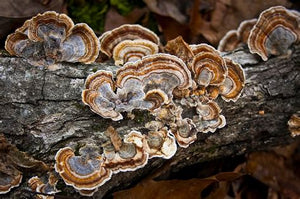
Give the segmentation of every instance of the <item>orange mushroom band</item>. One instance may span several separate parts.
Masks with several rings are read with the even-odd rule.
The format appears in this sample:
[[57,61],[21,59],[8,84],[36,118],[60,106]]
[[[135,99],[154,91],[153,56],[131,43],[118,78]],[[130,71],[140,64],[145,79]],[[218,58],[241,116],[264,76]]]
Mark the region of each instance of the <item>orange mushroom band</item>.
[[[175,56],[167,54],[157,54],[144,57],[140,60],[133,63],[128,63],[118,70],[116,76],[116,81],[113,80],[112,73],[104,71],[99,71],[89,76],[88,77],[85,84],[85,89],[82,94],[82,99],[85,104],[89,105],[94,112],[106,118],[110,118],[115,121],[123,119],[121,112],[130,112],[135,109],[146,110],[151,111],[160,107],[161,105],[171,103],[174,89],[183,90],[190,88],[192,84],[191,73],[183,61]],[[117,90],[113,90],[116,86]]]
[[[45,194],[46,195],[38,194],[36,195],[36,199],[54,199],[54,193],[55,194],[61,191],[57,190],[56,186],[58,179],[53,175],[55,174],[51,173],[50,172],[48,182],[43,182],[45,181],[37,176],[35,176],[33,177],[28,180],[28,185],[31,189],[32,191]],[[52,195],[53,193],[53,196],[50,195]]]
[[103,33],[101,37],[99,38],[100,42],[100,51],[109,57],[113,57],[115,61],[115,65],[119,66],[124,64],[128,62],[133,62],[141,59],[142,57],[158,53],[160,41],[158,37],[155,33],[148,29],[136,24],[126,24],[107,32]]
[[218,50],[222,52],[225,52],[232,51],[237,48],[247,44],[248,39],[250,34],[250,32],[253,27],[257,22],[257,19],[251,19],[249,20],[244,20],[239,26],[237,30],[232,30],[228,31],[225,35],[220,41],[218,46]]
[[[159,157],[169,160],[176,152],[177,148],[175,140],[173,136],[168,131],[164,130],[150,133],[147,136],[137,131],[132,131],[125,135],[123,139],[113,127],[109,127],[106,132],[106,134],[110,139],[109,143],[104,144],[103,149],[103,154],[99,155],[97,151],[97,147],[91,145],[87,145],[79,149],[80,156],[75,156],[74,151],[69,147],[62,148],[57,153],[55,157],[56,162],[55,169],[59,174],[67,185],[73,186],[81,195],[92,196],[98,189],[102,185],[110,179],[112,175],[121,172],[134,171],[145,166],[148,162],[148,158]],[[40,179],[35,177],[29,181],[30,187],[35,190],[38,190],[45,194],[46,190],[46,185]],[[56,190],[54,185],[57,184],[49,182],[49,193]]]
[[93,150],[85,150],[80,151],[82,156],[75,156],[73,151],[70,147],[61,148],[57,153],[55,157],[56,162],[55,167],[56,172],[60,175],[66,184],[72,186],[78,190],[93,190],[97,188],[102,185],[110,179],[112,174],[112,171],[103,167],[104,162],[101,156]]
[[28,59],[31,64],[36,65],[42,65],[49,66],[61,61],[74,62],[91,63],[95,61],[98,56],[100,47],[99,41],[92,29],[86,24],[81,23],[74,25],[73,21],[65,14],[59,14],[53,11],[49,11],[42,14],[39,14],[31,19],[26,21],[23,26],[19,28],[13,33],[8,36],[5,43],[5,48],[10,54]]
[[248,41],[248,46],[251,53],[256,53],[265,61],[272,55],[288,55],[290,46],[294,43],[298,43],[300,39],[300,16],[299,12],[295,11],[291,11],[281,6],[276,6],[268,9],[262,12],[259,17],[256,24],[252,29],[249,36]]
[[212,47],[206,44],[200,44],[198,45],[191,46],[193,51],[194,57],[191,63],[190,62],[190,67],[192,70],[194,74],[194,81],[200,86],[206,87],[210,85],[220,86],[225,80],[225,78],[227,74],[227,69],[226,64],[224,60],[219,53],[219,52]]
[[290,132],[292,137],[295,137],[300,135],[300,112],[296,112],[298,113],[293,114],[289,120],[288,123],[288,128]]
[[22,180],[22,176],[23,176],[21,172],[16,169],[16,168],[12,166],[1,165],[3,164],[1,161],[0,165],[3,169],[4,167],[2,166],[5,166],[5,171],[0,171],[1,175],[0,182],[0,194],[5,194],[9,192],[12,188],[17,187],[19,186]]

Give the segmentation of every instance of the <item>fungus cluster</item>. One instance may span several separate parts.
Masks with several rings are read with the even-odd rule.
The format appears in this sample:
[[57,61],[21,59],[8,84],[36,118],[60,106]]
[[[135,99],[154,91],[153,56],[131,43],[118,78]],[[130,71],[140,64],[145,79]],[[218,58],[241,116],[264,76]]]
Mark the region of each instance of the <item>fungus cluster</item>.
[[28,185],[31,189],[33,191],[38,193],[42,193],[43,194],[38,194],[36,195],[36,199],[54,199],[54,194],[55,194],[61,191],[57,190],[56,185],[58,181],[58,178],[52,173],[50,173],[47,181],[37,176],[35,176],[29,179],[28,181]]
[[236,48],[243,43],[248,45],[250,52],[254,54],[254,53],[258,54],[265,62],[272,55],[287,55],[291,52],[289,49],[293,43],[298,43],[300,40],[300,13],[294,10],[289,10],[284,7],[280,6],[276,6],[270,8],[266,10],[261,13],[258,19],[247,20],[240,24],[238,30],[233,30],[228,32],[223,38],[220,42],[218,49],[221,51],[228,51],[232,50]]
[[91,63],[95,61],[99,53],[99,41],[92,29],[87,24],[81,23],[74,25],[73,21],[65,14],[59,14],[53,11],[49,11],[42,14],[40,14],[28,20],[19,28],[13,33],[8,36],[5,43],[5,49],[12,55],[25,58],[32,64],[39,66],[41,65],[46,66],[50,66],[58,62],[74,62]]
[[15,146],[8,143],[3,134],[0,134],[0,194],[4,194],[9,192],[12,188],[17,187],[18,187],[22,180],[23,175],[20,169],[38,170],[44,172],[50,169],[49,168],[45,163],[44,163],[40,161],[36,160],[31,157],[30,157],[25,153],[18,150]]
[[55,169],[63,179],[67,185],[73,186],[81,195],[90,196],[102,185],[110,179],[113,174],[120,172],[133,171],[146,165],[149,158],[160,157],[167,159],[171,158],[175,153],[177,149],[175,139],[167,130],[155,131],[150,132],[146,135],[144,135],[140,132],[136,131],[131,131],[122,138],[114,128],[110,126],[106,131],[106,135],[109,139],[102,147],[102,154],[100,154],[100,147],[90,144],[87,145],[79,149],[79,156],[76,156],[73,149],[69,147],[62,148],[57,153],[55,159],[56,160]]
[[[226,120],[217,101],[219,97],[226,102],[236,102],[239,98],[245,85],[245,75],[241,65],[223,56],[212,46],[205,44],[189,45],[180,37],[170,41],[164,47],[160,47],[160,41],[157,35],[151,31],[139,25],[125,25],[105,33],[98,39],[90,28],[85,24],[78,24],[74,25],[71,19],[65,15],[52,12],[46,12],[26,21],[23,26],[7,37],[5,47],[10,54],[25,58],[35,65],[51,65],[55,63],[64,61],[90,63],[94,62],[100,52],[115,61],[115,65],[120,66],[116,72],[101,70],[89,75],[86,80],[82,96],[83,103],[89,106],[92,111],[101,116],[116,121],[122,120],[124,113],[132,114],[132,110],[147,110],[155,119],[145,124],[147,132],[143,133],[133,130],[122,136],[113,127],[109,127],[105,133],[109,140],[100,146],[91,144],[86,145],[77,151],[70,147],[65,147],[59,150],[55,157],[55,169],[67,185],[74,187],[81,195],[90,196],[95,192],[115,174],[119,172],[133,171],[146,165],[149,159],[156,157],[167,159],[171,158],[176,152],[178,145],[185,148],[197,140],[197,133],[215,132],[219,128],[224,128]],[[224,51],[232,50],[242,44],[247,42],[251,52],[259,54],[264,61],[271,55],[286,54],[291,44],[299,41],[299,13],[277,6],[264,11],[259,18],[243,22],[237,30],[229,32],[220,43],[219,50]],[[0,171],[0,175],[6,176],[0,182],[0,194],[8,192],[11,188],[19,185],[23,175],[13,166]],[[52,180],[45,182],[36,176],[29,180],[29,186],[35,191],[47,194],[57,192],[55,187],[56,181]],[[26,167],[15,162],[13,157],[5,155],[0,157],[3,161],[14,162],[17,166]],[[0,136],[0,153],[3,148]],[[294,125],[295,117],[289,124]]]
[[[242,67],[238,64],[227,58],[223,58],[216,49],[206,44],[193,45],[189,45],[180,37],[168,42],[164,49],[166,53],[159,53],[151,55],[147,55],[134,62],[129,62],[123,65],[114,76],[111,72],[101,70],[88,76],[85,83],[85,88],[82,94],[82,101],[91,108],[92,111],[105,118],[109,118],[115,121],[123,119],[122,112],[131,113],[133,109],[148,110],[155,118],[155,131],[161,131],[161,129],[165,129],[174,135],[179,145],[183,147],[186,147],[197,139],[197,132],[213,132],[218,128],[224,127],[226,123],[225,118],[221,113],[221,109],[215,100],[220,95],[226,102],[231,101],[235,102],[239,97],[245,84],[245,77]],[[188,109],[195,114],[190,115],[186,115],[183,110]],[[113,46],[108,43],[105,46]]]

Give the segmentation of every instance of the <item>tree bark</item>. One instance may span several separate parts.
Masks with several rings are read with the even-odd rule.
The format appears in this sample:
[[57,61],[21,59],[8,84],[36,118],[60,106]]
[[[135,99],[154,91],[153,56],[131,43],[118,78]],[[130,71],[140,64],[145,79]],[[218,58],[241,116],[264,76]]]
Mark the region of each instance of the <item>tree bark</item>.
[[[85,78],[91,73],[100,69],[116,71],[117,67],[112,64],[94,64],[90,65],[63,63],[58,66],[58,70],[52,71],[39,67],[30,66],[24,59],[12,57],[0,57],[0,132],[4,134],[11,143],[16,145],[20,150],[27,152],[37,159],[42,160],[49,164],[54,165],[54,156],[59,149],[71,143],[75,144],[92,141],[101,145],[105,139],[103,133],[110,124],[123,133],[133,129],[138,130],[143,130],[144,124],[153,118],[147,111],[134,111],[135,118],[131,119],[124,114],[124,119],[118,122],[113,122],[109,119],[105,119],[95,114],[81,102],[81,93],[84,87]],[[300,110],[300,95],[299,91],[300,83],[299,73],[300,55],[300,45],[293,47],[293,53],[288,57],[274,57],[264,62],[244,49],[241,49],[226,55],[241,63],[245,71],[246,77],[246,85],[242,95],[236,103],[226,103],[218,98],[218,102],[222,110],[222,114],[226,117],[227,125],[213,133],[202,134],[198,132],[198,140],[187,148],[179,148],[176,154],[172,159],[172,165],[169,169],[173,171],[193,164],[218,158],[239,155],[251,151],[264,149],[274,146],[288,143],[294,141],[288,130],[287,122],[292,114]],[[125,188],[148,174],[153,170],[163,165],[166,161],[159,158],[152,158],[144,168],[131,172],[120,173],[113,175],[112,179],[102,186],[94,196],[96,198],[102,198],[106,193]],[[27,172],[24,176],[21,187],[13,189],[11,193],[4,195],[9,198],[19,194],[26,185],[26,181],[33,175]],[[74,193],[73,188],[63,185],[60,189],[68,193]]]

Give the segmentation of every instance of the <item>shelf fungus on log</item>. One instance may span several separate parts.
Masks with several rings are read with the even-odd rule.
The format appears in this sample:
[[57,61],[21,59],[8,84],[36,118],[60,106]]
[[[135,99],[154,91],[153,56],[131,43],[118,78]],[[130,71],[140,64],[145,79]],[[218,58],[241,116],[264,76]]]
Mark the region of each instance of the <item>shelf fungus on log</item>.
[[178,37],[172,40],[168,41],[164,48],[166,52],[167,52],[178,57],[184,61],[187,65],[188,66],[190,65],[187,63],[191,62],[194,56],[194,54],[192,51],[191,47],[183,40],[182,36],[178,36]]
[[[192,84],[191,73],[183,61],[177,57],[172,55],[159,53],[154,55],[149,55],[133,63],[129,62],[117,71],[115,83],[113,80],[112,73],[103,71],[99,71],[89,76],[86,81],[85,88],[82,94],[82,99],[84,103],[90,106],[93,111],[105,118],[110,118],[115,121],[123,119],[121,112],[130,112],[135,109],[152,111],[160,107],[161,105],[171,103],[173,96],[173,92],[175,89],[180,90],[186,90],[190,88]],[[116,86],[116,91],[113,90]]]
[[226,58],[224,58],[228,69],[228,75],[225,80],[223,84],[219,87],[221,97],[226,101],[231,101],[235,102],[240,96],[245,85],[245,76],[244,71],[240,64],[236,63],[230,59]]
[[251,31],[248,40],[248,46],[251,53],[256,53],[265,61],[272,55],[287,55],[290,53],[289,48],[294,43],[298,43],[300,39],[300,19],[299,14],[295,14],[297,11],[291,11],[281,6],[276,6],[268,9],[262,12],[259,17],[257,22]]
[[25,153],[18,150],[15,146],[8,143],[3,134],[0,134],[0,194],[4,194],[9,192],[13,187],[18,187],[22,180],[22,172],[19,170],[25,169],[33,171],[34,170],[42,172],[48,171],[49,167],[41,161],[36,160]]
[[101,70],[88,76],[85,82],[85,90],[83,90],[82,95],[82,99],[83,103],[89,106],[93,112],[94,112],[105,118],[110,118],[115,121],[123,119],[123,116],[118,112],[114,110],[115,106],[115,101],[119,99],[118,98],[116,94],[114,92],[115,88],[115,84],[113,80],[113,74],[110,72]]
[[232,30],[228,31],[225,35],[220,41],[218,46],[218,50],[222,52],[232,51],[233,50],[243,45],[247,44],[248,39],[251,30],[256,23],[257,21],[257,19],[248,19],[250,20],[245,20],[241,23],[240,24],[237,30]]
[[288,128],[290,132],[292,137],[295,137],[300,135],[300,114],[299,112],[294,114],[293,114],[288,122]]
[[219,52],[212,47],[205,44],[200,44],[200,45],[192,47],[195,55],[192,62],[191,63],[191,68],[194,74],[194,81],[201,87],[206,87],[209,85],[213,85],[218,86],[222,84],[225,80],[226,75],[227,77],[227,69],[226,64],[223,58],[219,53]]
[[105,54],[109,57],[112,57],[114,49],[120,42],[128,40],[137,40],[141,39],[149,41],[159,46],[160,42],[160,41],[158,37],[155,33],[148,29],[136,24],[126,24],[121,26],[110,31],[108,31],[102,34],[99,39],[100,41],[100,48],[101,52]]
[[158,54],[146,56],[141,60],[133,63],[129,63],[125,65],[117,71],[117,78],[116,83],[117,87],[122,88],[126,87],[126,82],[131,79],[136,79],[142,82],[144,89],[145,93],[154,89],[159,89],[165,93],[168,97],[169,103],[173,97],[173,93],[172,95],[174,89],[184,90],[190,88],[192,84],[191,74],[185,63],[179,58],[175,56],[167,54],[162,53],[158,53]]
[[147,164],[149,155],[146,151],[146,142],[145,138],[141,133],[136,131],[132,131],[126,135],[123,140],[119,136],[117,131],[112,127],[107,128],[107,134],[109,135],[113,148],[108,149],[104,147],[104,154],[109,154],[105,156],[104,167],[109,169],[113,171],[113,173],[124,172],[129,171],[133,171],[143,167]]
[[46,13],[40,14],[25,22],[22,27],[19,28],[13,33],[8,36],[5,43],[5,49],[12,55],[22,57],[28,60],[32,64],[38,66],[42,65],[45,66],[50,66],[58,62],[66,61],[69,62],[93,63],[98,56],[100,45],[98,39],[92,29],[87,25],[82,23],[74,25],[72,20],[66,14],[59,14],[53,11],[47,11]]
[[146,56],[158,53],[159,49],[158,50],[158,45],[150,41],[142,39],[137,39],[135,40],[124,40],[117,44],[113,50],[113,58],[115,62],[115,65],[119,66],[124,64],[128,62],[134,62],[141,59]]
[[104,161],[103,159],[92,146],[87,146],[79,149],[80,156],[75,156],[74,151],[70,147],[66,147],[59,150],[55,157],[56,162],[55,169],[59,174],[67,185],[73,186],[76,190],[94,190],[96,189],[110,179],[112,174],[111,170],[107,169],[103,167]]
[[17,187],[19,186],[22,180],[22,173],[15,168],[15,167],[10,165],[6,165],[5,162],[6,160],[2,158],[0,158],[1,159],[0,164],[0,194],[4,194],[9,192],[12,188]]
[[189,118],[185,118],[183,119],[179,119],[174,125],[173,123],[173,128],[171,128],[171,130],[175,137],[177,142],[180,147],[186,148],[191,144],[197,140],[197,134],[196,127],[192,120]]
[[38,194],[36,195],[36,199],[54,199],[54,194],[55,194],[61,191],[57,190],[56,186],[58,179],[53,173],[49,173],[49,178],[47,182],[43,179],[37,176],[35,176],[29,179],[28,181],[28,185],[31,189],[33,191],[39,193],[44,193],[42,194]]
[[148,148],[147,150],[149,154],[149,158],[160,157],[160,158],[169,159],[174,156],[177,150],[177,147],[175,139],[173,135],[166,129],[159,129],[161,130],[153,131],[149,131],[146,137],[147,144]]

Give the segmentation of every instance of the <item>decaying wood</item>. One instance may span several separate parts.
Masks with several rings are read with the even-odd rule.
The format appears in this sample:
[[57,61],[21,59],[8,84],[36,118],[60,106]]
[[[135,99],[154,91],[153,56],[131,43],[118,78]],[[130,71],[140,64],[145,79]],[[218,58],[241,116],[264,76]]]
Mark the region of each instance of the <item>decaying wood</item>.
[[[61,148],[72,142],[76,145],[76,143],[93,141],[102,144],[105,139],[104,132],[110,124],[122,133],[132,129],[143,131],[144,124],[152,118],[149,113],[134,111],[135,119],[126,118],[119,122],[113,122],[108,119],[104,119],[94,113],[81,102],[81,92],[87,75],[99,69],[116,70],[116,67],[111,64],[99,64],[87,65],[62,63],[58,70],[52,71],[30,65],[24,59],[12,57],[0,57],[0,133],[4,133],[8,140],[21,150],[27,152],[37,159],[42,160],[51,165],[54,165],[54,155]],[[186,149],[180,148],[172,159],[167,161],[159,158],[152,159],[145,167],[134,172],[119,173],[113,176],[111,180],[101,187],[94,197],[99,198],[110,192],[125,188],[132,184],[167,162],[170,163],[170,170],[174,171],[189,165],[222,157],[239,155],[254,150],[261,150],[272,146],[289,143],[293,140],[288,130],[287,122],[292,114],[300,110],[300,75],[299,71],[300,59],[300,46],[295,46],[292,55],[286,58],[279,57],[270,59],[266,62],[259,61],[255,56],[251,55],[245,50],[241,49],[227,55],[242,63],[245,70],[247,81],[245,89],[240,99],[235,103],[227,103],[218,100],[223,114],[226,118],[227,125],[214,133],[198,134],[198,140]],[[9,197],[24,195],[23,189],[27,186],[26,181],[31,175],[27,173],[24,177],[22,185],[5,196]],[[75,197],[73,189],[65,186],[61,181],[59,188]]]

